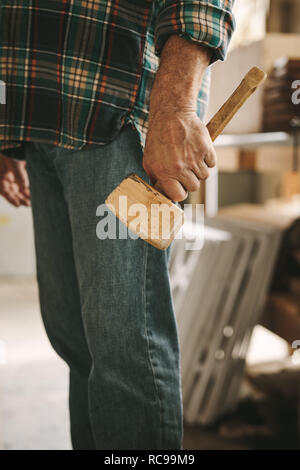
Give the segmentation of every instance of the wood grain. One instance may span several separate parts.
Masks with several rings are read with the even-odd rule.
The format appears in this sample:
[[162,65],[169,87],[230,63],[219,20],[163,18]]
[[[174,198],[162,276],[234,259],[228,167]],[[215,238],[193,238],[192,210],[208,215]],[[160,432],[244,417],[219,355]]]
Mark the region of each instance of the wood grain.
[[126,177],[108,197],[105,202],[111,211],[133,232],[152,245],[162,250],[166,249],[179,231],[183,223],[183,210],[137,175],[131,173],[127,178]]
[[[171,243],[180,229],[184,221],[183,216],[183,211],[169,199],[158,191],[145,182],[137,175],[131,174],[121,182],[119,186],[109,195],[105,202],[113,213],[131,230],[147,242],[156,247],[163,250],[167,248]],[[236,90],[215,115],[208,124],[207,127],[213,141],[220,134],[227,124],[247,99],[264,80],[267,75],[257,67],[253,67],[246,75]],[[142,207],[139,215],[138,208],[135,203],[145,207],[146,211],[142,215]],[[125,196],[127,199],[127,206],[120,202],[120,196]],[[152,206],[156,206],[160,215],[158,218],[157,211],[152,212]],[[132,209],[137,209],[136,214]]]
[[257,67],[253,67],[245,76],[240,84],[230,97],[208,123],[207,128],[210,134],[212,141],[214,141],[221,133],[229,122],[245,102],[253,93],[257,88],[266,78],[267,74]]

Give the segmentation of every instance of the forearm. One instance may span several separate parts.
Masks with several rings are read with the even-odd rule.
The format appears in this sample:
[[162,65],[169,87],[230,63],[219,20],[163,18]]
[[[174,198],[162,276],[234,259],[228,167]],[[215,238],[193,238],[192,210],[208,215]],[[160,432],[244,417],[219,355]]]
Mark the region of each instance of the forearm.
[[149,125],[143,160],[143,166],[156,188],[175,201],[184,200],[188,191],[196,191],[199,187],[199,180],[208,178],[209,173],[207,168],[215,165],[215,154],[208,131],[196,114],[197,99],[203,76],[210,61],[210,53],[208,48],[176,36],[170,36],[162,51],[160,67],[155,79],[150,99]]
[[143,166],[156,188],[175,201],[184,201],[188,191],[195,191],[199,188],[200,182],[209,176],[209,171],[216,163],[216,154],[208,130],[197,114],[197,100],[205,72],[208,66],[219,59],[224,60],[229,41],[234,28],[234,19],[232,13],[233,0],[196,1],[190,0],[154,0],[159,9],[156,20],[155,35],[155,52],[160,58],[160,66],[155,78],[150,97],[149,124],[143,159]]
[[182,38],[176,35],[172,35],[167,41],[162,51],[159,69],[156,75],[150,98],[150,120],[157,111],[171,108],[176,109],[187,109],[196,110],[196,103],[203,76],[210,62],[211,54],[210,49]]

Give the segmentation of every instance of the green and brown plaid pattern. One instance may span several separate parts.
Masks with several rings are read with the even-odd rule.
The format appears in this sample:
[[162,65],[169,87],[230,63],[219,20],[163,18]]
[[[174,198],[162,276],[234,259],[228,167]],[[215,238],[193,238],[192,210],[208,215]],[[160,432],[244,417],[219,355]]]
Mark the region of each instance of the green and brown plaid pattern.
[[[188,1],[150,0],[28,0],[0,0],[0,79],[6,83],[6,105],[0,105],[0,149],[15,148],[25,141],[36,141],[50,143],[69,148],[80,149],[86,144],[104,144],[112,140],[124,122],[131,121],[136,125],[144,145],[147,126],[149,95],[159,61],[161,50],[167,38],[172,34],[177,34],[185,38],[211,47],[214,51],[213,61],[224,58],[234,26],[232,11],[233,0]],[[198,99],[198,113],[202,118],[207,105],[209,74],[207,72]]]

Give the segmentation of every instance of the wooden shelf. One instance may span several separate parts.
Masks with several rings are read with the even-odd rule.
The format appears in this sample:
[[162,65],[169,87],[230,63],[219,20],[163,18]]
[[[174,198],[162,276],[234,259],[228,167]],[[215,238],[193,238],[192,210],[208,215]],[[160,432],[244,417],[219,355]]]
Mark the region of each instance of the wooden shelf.
[[[284,132],[263,132],[259,133],[239,134],[225,134],[221,135],[216,139],[215,144],[216,147],[230,148],[249,149],[257,148],[262,146],[275,145],[280,145],[289,146],[294,144],[295,140],[294,135]],[[300,133],[297,133],[298,139],[300,139]]]

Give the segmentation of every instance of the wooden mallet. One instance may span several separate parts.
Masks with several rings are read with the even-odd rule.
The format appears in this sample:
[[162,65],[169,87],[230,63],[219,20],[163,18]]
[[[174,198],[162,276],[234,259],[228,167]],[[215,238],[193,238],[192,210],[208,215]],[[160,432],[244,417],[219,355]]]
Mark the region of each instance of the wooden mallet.
[[[130,174],[117,186],[107,198],[105,202],[109,209],[133,232],[141,238],[152,245],[162,250],[166,249],[174,239],[184,222],[183,211],[181,208],[142,179],[137,174]],[[267,75],[257,67],[253,67],[246,75],[235,91],[214,116],[207,125],[212,141],[214,141],[239,109],[248,98],[265,79]]]

